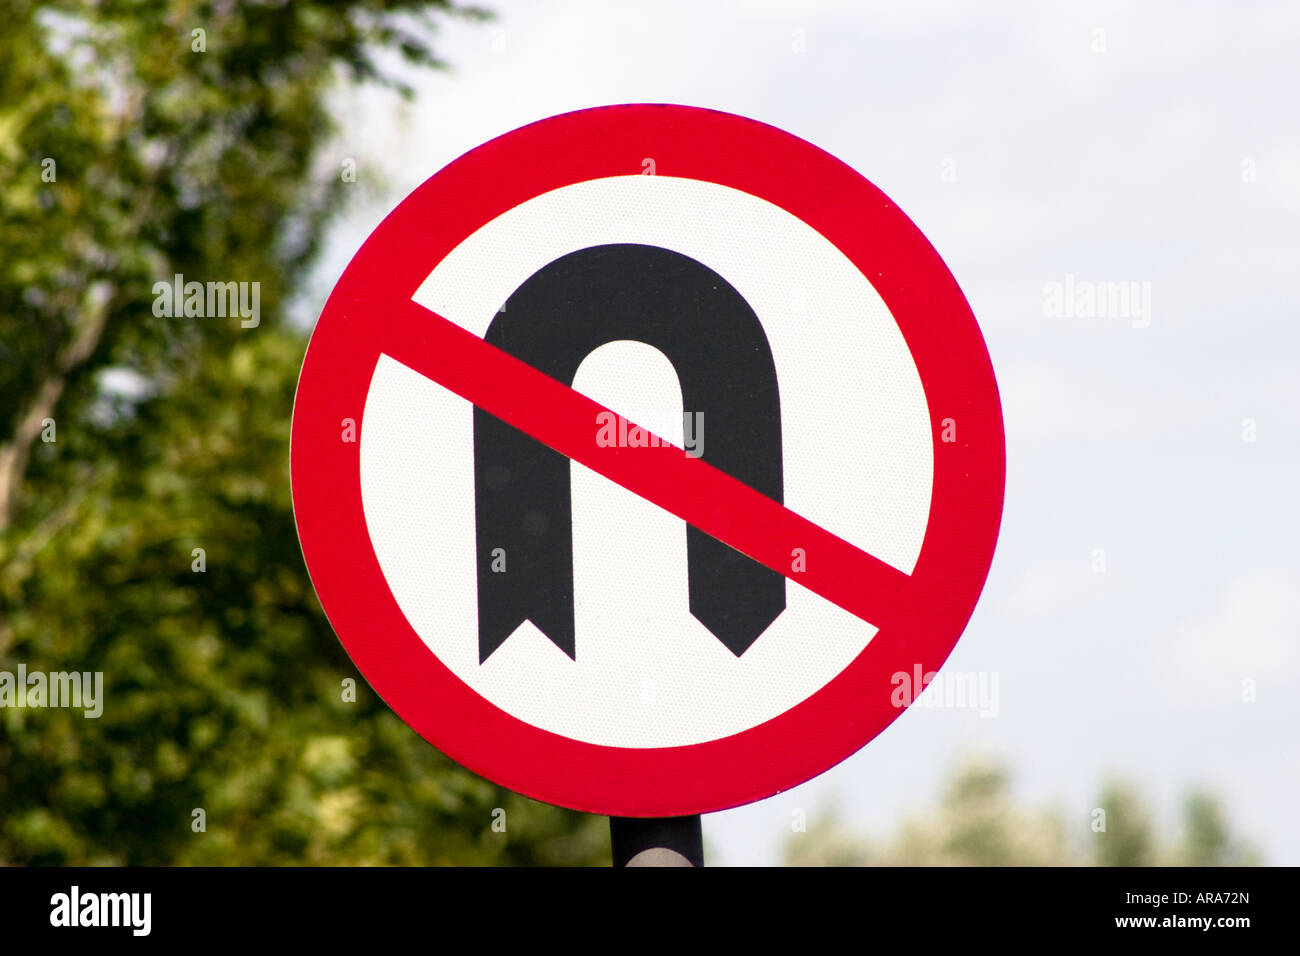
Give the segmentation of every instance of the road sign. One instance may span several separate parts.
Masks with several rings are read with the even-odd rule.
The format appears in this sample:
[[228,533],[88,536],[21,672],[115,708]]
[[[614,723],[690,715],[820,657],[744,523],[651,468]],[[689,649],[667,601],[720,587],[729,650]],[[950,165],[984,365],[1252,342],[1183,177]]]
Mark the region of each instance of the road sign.
[[1004,482],[1003,428],[996,384],[979,328],[954,279],[922,234],[881,192],[839,160],[782,130],[728,114],[680,106],[628,105],[568,113],[513,131],[470,152],[418,187],[369,237],[339,280],[312,335],[299,384],[292,429],[293,503],[306,562],[325,611],[362,674],[409,725],[455,760],[504,786],[545,801],[613,816],[678,816],[725,808],[783,791],[854,753],[899,715],[899,675],[936,672],[956,643],[982,589],[997,538]]

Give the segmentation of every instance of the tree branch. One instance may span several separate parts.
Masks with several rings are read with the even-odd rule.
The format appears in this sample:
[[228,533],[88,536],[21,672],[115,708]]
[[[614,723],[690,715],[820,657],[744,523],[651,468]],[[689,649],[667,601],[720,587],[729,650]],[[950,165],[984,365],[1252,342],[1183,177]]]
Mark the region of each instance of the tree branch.
[[108,281],[100,280],[90,284],[85,297],[87,304],[85,315],[72,337],[59,352],[52,368],[41,381],[28,405],[19,415],[10,440],[0,445],[0,532],[6,530],[14,517],[19,488],[25,474],[32,447],[42,431],[46,419],[51,419],[72,373],[89,359],[101,341],[111,309],[112,287]]

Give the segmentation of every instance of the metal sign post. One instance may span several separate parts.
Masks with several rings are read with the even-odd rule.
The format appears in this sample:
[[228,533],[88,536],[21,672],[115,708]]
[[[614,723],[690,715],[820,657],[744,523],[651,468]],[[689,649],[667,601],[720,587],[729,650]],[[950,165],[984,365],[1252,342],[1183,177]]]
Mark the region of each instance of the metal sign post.
[[702,822],[699,814],[685,817],[659,818],[640,818],[610,817],[610,826],[613,863],[615,867],[638,866],[703,866]]

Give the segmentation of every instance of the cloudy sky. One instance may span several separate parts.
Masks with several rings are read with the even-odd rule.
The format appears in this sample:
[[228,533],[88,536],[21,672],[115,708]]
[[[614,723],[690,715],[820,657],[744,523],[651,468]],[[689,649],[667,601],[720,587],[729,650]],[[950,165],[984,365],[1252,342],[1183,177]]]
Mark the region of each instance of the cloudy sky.
[[[887,193],[927,235],[963,287],[985,334],[1001,389],[1007,432],[1008,475],[1002,535],[984,595],[947,668],[998,675],[997,715],[973,709],[912,708],[863,751],[811,782],[767,801],[704,818],[715,863],[775,863],[795,809],[815,810],[833,798],[851,823],[881,833],[909,809],[926,807],[959,754],[981,750],[1009,760],[1024,801],[1058,803],[1085,834],[1099,780],[1116,773],[1139,782],[1167,826],[1186,787],[1207,784],[1222,794],[1238,827],[1265,848],[1267,862],[1300,865],[1300,562],[1296,490],[1300,451],[1300,319],[1295,280],[1300,261],[1300,136],[1291,95],[1300,77],[1294,54],[1300,7],[1258,4],[730,2],[633,4],[496,1],[497,23],[447,27],[441,45],[455,71],[421,77],[417,99],[403,108],[385,94],[343,97],[338,158],[355,157],[369,192],[335,228],[306,310],[314,313],[355,249],[394,204],[449,161],[492,137],[557,112],[620,102],[674,102],[735,112],[786,129],[846,161]],[[1096,315],[1058,307],[1054,295],[1105,282],[1124,283],[1134,297]]]

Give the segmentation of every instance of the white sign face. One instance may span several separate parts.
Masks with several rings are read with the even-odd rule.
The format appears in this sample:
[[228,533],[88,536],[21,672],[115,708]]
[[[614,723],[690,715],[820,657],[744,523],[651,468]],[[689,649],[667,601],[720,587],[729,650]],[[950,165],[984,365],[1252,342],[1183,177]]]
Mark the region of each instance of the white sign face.
[[[574,600],[577,653],[572,660],[527,620],[481,665],[478,656],[472,404],[391,358],[377,366],[366,402],[361,443],[361,478],[366,520],[377,557],[400,608],[430,650],[470,687],[501,708],[542,729],[590,743],[621,747],[676,747],[728,736],[779,715],[821,688],[864,650],[877,628],[791,581],[786,609],[740,657],[713,638],[688,609],[685,522],[577,463],[572,465]],[[753,308],[770,345],[779,384],[786,506],[899,570],[910,574],[920,552],[929,513],[933,457],[928,410],[917,368],[895,321],[870,282],[838,249],[808,225],[767,201],[722,185],[666,176],[628,175],[584,182],[548,192],[513,208],[470,235],[427,276],[414,301],[483,338],[503,302],[534,273],[568,253],[598,245],[634,243],[670,249],[700,261],[728,281]],[[604,345],[581,363],[573,388],[683,448],[682,391],[670,362],[650,345],[624,340]],[[439,508],[412,509],[411,488],[436,490]],[[727,427],[703,417],[701,432],[706,458],[711,428]]]

